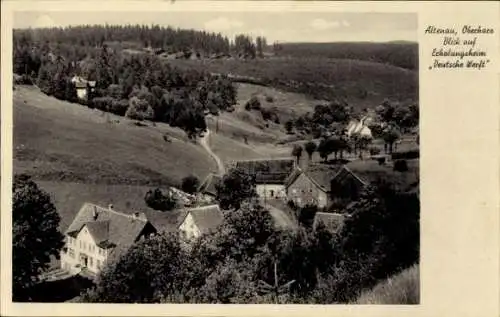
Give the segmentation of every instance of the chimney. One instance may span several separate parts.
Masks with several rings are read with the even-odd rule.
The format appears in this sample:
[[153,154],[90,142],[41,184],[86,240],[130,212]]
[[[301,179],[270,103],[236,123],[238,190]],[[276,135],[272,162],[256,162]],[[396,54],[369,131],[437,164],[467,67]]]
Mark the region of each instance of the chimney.
[[109,210],[113,210],[113,204],[109,204],[108,207]]

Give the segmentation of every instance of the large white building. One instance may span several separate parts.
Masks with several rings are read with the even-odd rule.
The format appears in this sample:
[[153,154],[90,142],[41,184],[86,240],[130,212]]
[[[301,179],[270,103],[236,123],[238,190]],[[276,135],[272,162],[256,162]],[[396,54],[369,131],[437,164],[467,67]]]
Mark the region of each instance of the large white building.
[[134,242],[138,241],[142,237],[147,237],[152,234],[156,233],[156,229],[147,219],[144,213],[127,214],[113,210],[112,206],[105,208],[89,203],[85,203],[82,207],[65,233],[65,246],[60,254],[61,264],[61,268],[72,273],[88,272],[90,275],[99,273],[106,263],[114,260],[123,252],[130,248]]

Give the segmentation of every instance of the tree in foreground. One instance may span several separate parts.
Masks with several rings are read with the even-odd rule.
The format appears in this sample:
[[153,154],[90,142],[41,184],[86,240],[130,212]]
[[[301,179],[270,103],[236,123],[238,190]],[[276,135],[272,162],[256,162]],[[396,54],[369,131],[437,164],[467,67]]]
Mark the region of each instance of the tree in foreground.
[[161,234],[138,242],[129,249],[126,253],[122,254],[116,262],[112,263],[102,271],[94,288],[82,295],[82,302],[134,303],[157,303],[164,300],[165,296],[174,294],[178,290],[182,290],[182,285],[185,263],[182,261],[186,258],[178,238],[175,234]]
[[12,221],[13,227],[12,238],[13,254],[12,262],[13,276],[13,301],[20,301],[29,300],[28,292],[30,288],[38,282],[38,278],[41,273],[48,268],[48,264],[51,256],[59,257],[59,250],[63,247],[63,236],[58,230],[60,218],[48,194],[39,188],[35,182],[31,180],[29,176],[23,174],[14,176],[13,191]]
[[216,199],[219,203],[222,209],[238,209],[243,201],[256,196],[255,181],[253,177],[237,169],[231,169],[228,174],[225,175],[220,183],[216,184]]
[[195,193],[199,185],[199,181],[197,177],[193,175],[190,175],[182,179],[182,183],[181,188],[184,192],[191,194]]

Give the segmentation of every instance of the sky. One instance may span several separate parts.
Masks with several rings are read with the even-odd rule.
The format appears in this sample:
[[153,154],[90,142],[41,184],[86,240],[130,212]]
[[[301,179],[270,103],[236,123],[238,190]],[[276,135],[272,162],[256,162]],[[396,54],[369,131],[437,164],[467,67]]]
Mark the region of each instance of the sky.
[[417,41],[417,15],[413,13],[375,13],[369,12],[361,13],[327,12],[218,12],[211,11],[201,12],[186,11],[182,12],[83,12],[79,11],[71,12],[27,12],[14,13],[14,28],[45,27],[92,24],[144,24],[149,25],[153,24],[183,28],[219,32],[232,38],[236,34],[248,34],[254,36],[265,36],[268,43],[279,42],[340,42],[371,41],[376,42],[399,41]]

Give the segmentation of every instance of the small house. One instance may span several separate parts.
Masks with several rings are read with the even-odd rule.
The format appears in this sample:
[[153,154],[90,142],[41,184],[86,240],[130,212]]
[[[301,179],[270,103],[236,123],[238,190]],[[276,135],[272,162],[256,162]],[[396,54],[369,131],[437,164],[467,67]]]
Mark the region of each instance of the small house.
[[214,230],[221,224],[223,220],[223,216],[222,212],[217,204],[213,204],[215,205],[211,205],[200,207],[187,209],[185,215],[183,219],[178,227],[180,233],[183,238],[187,240],[192,240],[197,238],[204,234],[210,233]]
[[291,158],[287,158],[283,159],[270,159],[254,160],[240,161],[236,162],[236,169],[254,177],[258,197],[268,199],[286,199],[286,181],[296,168],[295,159]]
[[96,85],[96,81],[89,81],[79,76],[74,76],[71,80],[71,81],[75,86],[77,94],[77,97],[82,100],[87,100],[87,98],[88,90],[93,91],[94,91]]
[[111,205],[106,208],[89,203],[85,203],[81,208],[68,228],[65,232],[65,246],[60,254],[61,264],[61,268],[72,273],[79,273],[81,272],[90,273],[91,276],[99,273],[105,264],[115,260],[121,254],[130,248],[135,242],[144,237],[147,237],[157,232],[156,228],[149,222],[144,213],[127,214],[114,210]]

